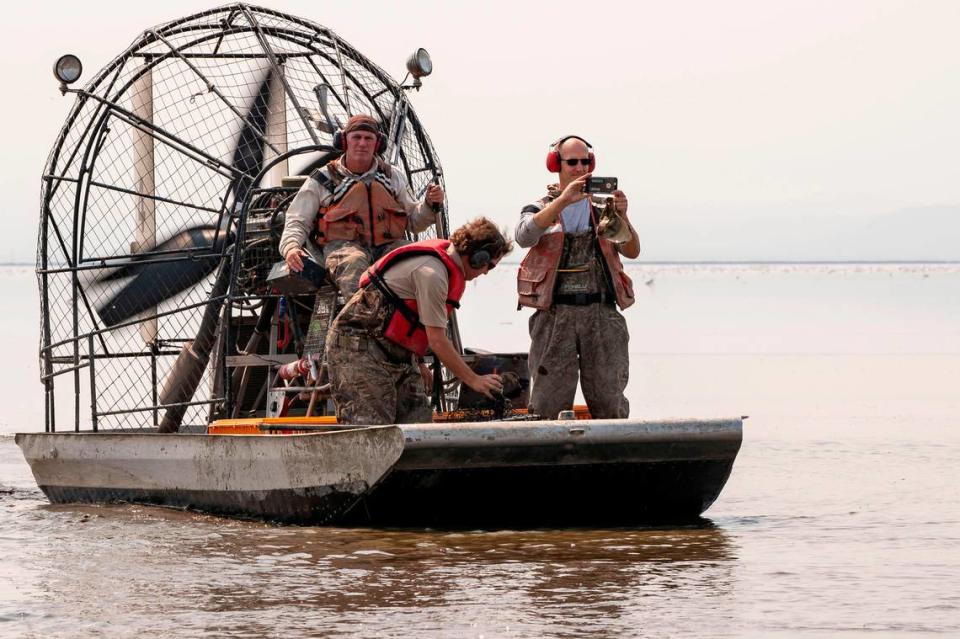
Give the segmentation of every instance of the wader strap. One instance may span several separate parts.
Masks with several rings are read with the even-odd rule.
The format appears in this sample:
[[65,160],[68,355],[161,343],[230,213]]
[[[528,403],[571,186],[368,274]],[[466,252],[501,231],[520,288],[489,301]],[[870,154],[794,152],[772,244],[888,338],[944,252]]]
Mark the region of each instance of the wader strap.
[[580,293],[578,294],[556,294],[554,297],[554,304],[561,305],[565,305],[584,306],[596,303],[604,303],[613,304],[616,298],[604,293],[590,293],[588,294]]

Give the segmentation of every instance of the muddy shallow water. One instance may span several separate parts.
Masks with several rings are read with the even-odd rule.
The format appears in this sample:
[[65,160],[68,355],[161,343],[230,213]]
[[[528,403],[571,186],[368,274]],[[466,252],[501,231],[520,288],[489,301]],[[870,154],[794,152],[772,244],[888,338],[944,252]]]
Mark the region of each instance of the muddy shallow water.
[[[768,636],[960,634],[960,493],[955,465],[960,453],[960,299],[960,268],[876,268],[634,267],[641,300],[628,313],[631,331],[631,402],[634,416],[713,416],[747,414],[744,443],[727,487],[699,525],[679,528],[463,531],[288,527],[138,506],[50,506],[36,487],[10,435],[0,435],[0,636],[469,636],[473,637]],[[526,313],[515,313],[500,293],[513,275],[506,271],[467,292],[464,305],[496,311],[461,323],[466,342],[504,350],[523,348]],[[41,391],[33,368],[26,377],[5,379],[9,394],[0,415],[0,434],[40,427]],[[23,292],[8,332],[30,336],[16,344],[12,356],[36,361],[31,274],[6,269],[0,283]]]

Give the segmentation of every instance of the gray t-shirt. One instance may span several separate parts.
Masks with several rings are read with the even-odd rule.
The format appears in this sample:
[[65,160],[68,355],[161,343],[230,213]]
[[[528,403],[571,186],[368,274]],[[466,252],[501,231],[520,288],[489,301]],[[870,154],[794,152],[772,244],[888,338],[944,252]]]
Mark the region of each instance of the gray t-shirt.
[[590,229],[590,208],[589,199],[585,199],[567,206],[561,213],[563,221],[563,226],[566,233],[580,233]]

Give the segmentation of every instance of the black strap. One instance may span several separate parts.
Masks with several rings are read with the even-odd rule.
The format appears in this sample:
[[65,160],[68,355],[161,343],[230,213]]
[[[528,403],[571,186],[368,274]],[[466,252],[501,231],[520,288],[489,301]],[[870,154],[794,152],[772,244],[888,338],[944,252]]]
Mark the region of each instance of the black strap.
[[431,391],[432,399],[432,403],[437,413],[441,413],[442,403],[441,399],[443,390],[443,386],[441,362],[435,353],[432,368],[432,380],[433,382]]
[[327,176],[321,168],[315,170],[310,174],[310,178],[318,182],[318,183],[329,191],[334,190],[330,188],[331,185],[336,186],[335,182],[329,178]]
[[577,294],[556,294],[554,297],[554,304],[558,304],[579,306],[583,306],[598,303],[613,303],[611,296],[601,293],[579,293]]
[[397,311],[401,313],[411,326],[408,332],[408,336],[413,334],[417,328],[425,327],[420,322],[418,314],[408,307],[403,301],[385,282],[372,268],[368,273],[370,280],[374,285],[384,296],[389,303],[394,306]]

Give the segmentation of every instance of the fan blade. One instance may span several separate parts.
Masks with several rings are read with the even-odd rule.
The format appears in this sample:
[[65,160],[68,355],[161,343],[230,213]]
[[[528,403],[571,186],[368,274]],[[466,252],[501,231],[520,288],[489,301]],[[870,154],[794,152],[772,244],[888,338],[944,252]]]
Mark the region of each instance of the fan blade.
[[263,134],[266,130],[271,88],[272,70],[266,76],[259,89],[258,93],[251,104],[246,120],[239,136],[232,160],[233,166],[247,175],[236,178],[231,187],[235,205],[244,202],[250,189],[254,186],[252,176],[258,175],[263,168],[264,154]]
[[[224,240],[233,241],[225,232],[219,232],[215,226],[205,225],[185,229],[151,250],[150,255],[158,252],[189,253],[180,261],[140,264],[148,255],[134,255],[128,263],[100,279],[101,283],[128,277],[134,278],[96,310],[105,325],[114,326],[203,281],[217,266]],[[267,125],[267,108],[270,101],[270,77],[273,72],[268,72],[251,104],[233,152],[233,166],[246,175],[234,179],[230,187],[235,205],[243,202],[253,186],[252,176],[259,174],[263,167],[264,152],[262,135]]]
[[214,226],[193,227],[178,234],[156,247],[155,251],[183,251],[198,249],[188,257],[184,256],[180,261],[141,263],[146,256],[140,257],[100,280],[104,282],[128,277],[134,278],[96,310],[106,326],[114,326],[201,282],[216,268],[225,241],[232,240]]
[[[98,307],[97,311],[106,326],[114,326],[203,281],[217,266],[224,239],[232,240],[220,231],[217,243],[218,231],[216,226],[206,225],[185,229],[151,250],[151,254],[161,251],[177,253],[181,251],[185,253],[183,261],[140,264],[147,256],[133,256],[129,263],[101,278],[101,283],[128,277],[134,278],[106,302]],[[253,179],[262,169],[264,158],[263,133],[266,127],[272,72],[268,72],[250,106],[246,120],[240,132],[232,159],[233,166],[246,175],[234,179],[230,187],[235,205],[243,202],[253,185]]]
[[141,264],[142,261],[163,253],[171,253],[175,255],[179,252],[195,251],[199,249],[210,249],[215,237],[216,227],[209,225],[203,225],[185,229],[145,253],[133,255],[128,263],[108,274],[98,278],[98,282],[107,282],[137,275],[147,265]]

